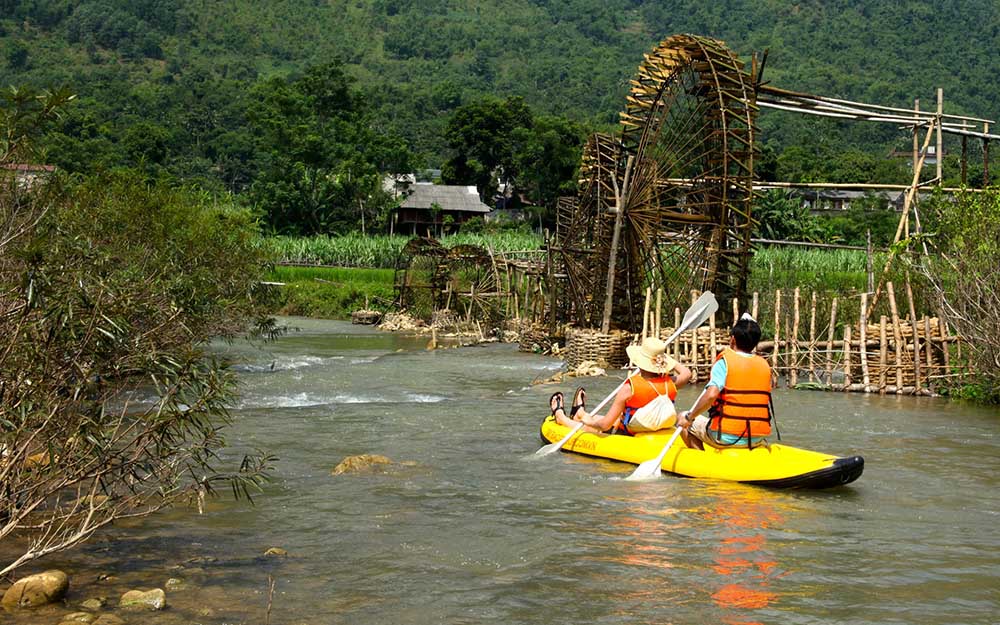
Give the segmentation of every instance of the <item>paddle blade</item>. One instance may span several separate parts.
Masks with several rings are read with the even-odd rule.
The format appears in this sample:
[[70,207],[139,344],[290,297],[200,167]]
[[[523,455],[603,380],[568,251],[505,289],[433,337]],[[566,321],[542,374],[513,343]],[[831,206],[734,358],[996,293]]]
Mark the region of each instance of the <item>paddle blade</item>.
[[584,425],[582,422],[578,422],[560,441],[542,446],[535,453],[536,456],[547,456],[560,450]]
[[667,453],[682,431],[678,426],[657,457],[643,462],[625,479],[632,481],[649,479],[660,476],[662,463]]
[[661,476],[661,468],[662,458],[658,457],[651,460],[648,460],[642,463],[625,479],[631,481],[645,480]]

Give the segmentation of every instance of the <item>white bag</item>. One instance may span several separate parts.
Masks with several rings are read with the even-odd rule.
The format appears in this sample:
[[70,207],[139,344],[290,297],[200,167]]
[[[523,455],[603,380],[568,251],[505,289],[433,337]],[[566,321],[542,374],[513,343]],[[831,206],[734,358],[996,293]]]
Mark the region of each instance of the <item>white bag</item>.
[[658,396],[647,404],[636,410],[626,425],[631,432],[649,432],[673,427],[676,423],[676,408],[667,394],[659,394],[657,390]]

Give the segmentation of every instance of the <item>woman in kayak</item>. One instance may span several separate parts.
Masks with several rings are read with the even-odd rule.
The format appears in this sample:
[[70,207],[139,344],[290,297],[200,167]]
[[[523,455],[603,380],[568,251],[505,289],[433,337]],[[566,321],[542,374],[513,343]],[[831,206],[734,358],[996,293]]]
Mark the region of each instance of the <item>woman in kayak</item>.
[[[571,428],[578,422],[584,422],[584,432],[605,432],[610,431],[630,435],[638,431],[648,431],[673,426],[673,418],[666,422],[662,416],[673,413],[672,401],[676,398],[677,389],[687,384],[691,378],[691,371],[664,352],[667,344],[655,337],[646,337],[640,345],[629,346],[626,350],[632,364],[640,370],[629,378],[618,391],[611,405],[604,415],[586,413],[585,404],[586,394],[583,388],[577,389],[569,416],[564,410],[562,393],[554,393],[550,399],[550,408],[558,423]],[[649,411],[654,401],[657,402],[656,411],[659,417]],[[649,406],[646,411],[639,411],[645,406]]]

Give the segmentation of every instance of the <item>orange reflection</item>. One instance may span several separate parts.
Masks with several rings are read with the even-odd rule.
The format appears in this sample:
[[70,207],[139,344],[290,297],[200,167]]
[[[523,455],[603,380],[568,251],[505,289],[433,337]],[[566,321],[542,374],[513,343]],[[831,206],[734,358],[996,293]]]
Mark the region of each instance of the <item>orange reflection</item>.
[[778,600],[777,594],[769,589],[770,580],[778,576],[778,563],[771,559],[764,530],[772,526],[780,525],[783,519],[777,509],[773,497],[767,497],[770,493],[754,488],[734,485],[726,488],[713,489],[716,496],[712,508],[704,511],[707,517],[719,524],[726,537],[718,541],[713,571],[723,578],[720,587],[712,595],[712,599],[720,608],[737,613],[727,615],[721,620],[729,625],[756,625],[757,621],[744,619],[750,615],[737,612],[767,608]]

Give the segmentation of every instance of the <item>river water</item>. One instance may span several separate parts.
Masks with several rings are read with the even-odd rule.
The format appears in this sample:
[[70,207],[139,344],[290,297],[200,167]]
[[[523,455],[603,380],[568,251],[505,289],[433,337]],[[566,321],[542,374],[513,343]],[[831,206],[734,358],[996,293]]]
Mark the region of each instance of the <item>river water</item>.
[[[1000,422],[997,411],[938,399],[788,391],[775,394],[785,443],[840,455],[859,454],[866,458],[866,472],[855,484],[827,491],[798,492],[669,477],[642,484],[622,481],[633,467],[569,454],[534,459],[551,385],[530,385],[559,369],[560,361],[521,353],[509,344],[426,351],[427,338],[406,338],[340,322],[290,320],[297,330],[262,348],[241,344],[219,348],[237,360],[244,391],[233,413],[229,459],[258,446],[278,456],[272,480],[251,506],[225,498],[212,502],[201,516],[185,508],[114,528],[77,550],[21,571],[64,568],[74,580],[66,606],[33,612],[0,613],[0,623],[53,623],[84,600],[105,595],[113,603],[127,589],[161,587],[174,577],[182,586],[168,591],[168,610],[151,615],[122,615],[130,623],[215,625],[266,622],[269,578],[274,580],[271,624],[692,623],[886,623],[939,624],[1000,622]],[[382,471],[331,476],[331,470],[347,455],[381,453],[398,463]],[[585,380],[593,403],[614,389],[623,374]],[[688,406],[697,390],[683,389],[678,404]],[[287,549],[288,557],[264,557],[269,547]]]

